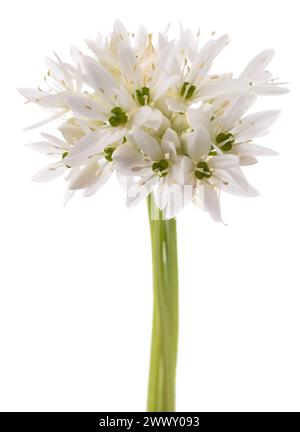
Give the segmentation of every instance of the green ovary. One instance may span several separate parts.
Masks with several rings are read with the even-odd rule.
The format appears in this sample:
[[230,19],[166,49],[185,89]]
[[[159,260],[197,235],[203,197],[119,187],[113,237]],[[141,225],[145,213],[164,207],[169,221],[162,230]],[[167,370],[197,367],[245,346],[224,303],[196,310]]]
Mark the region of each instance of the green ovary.
[[233,134],[229,133],[222,133],[224,132],[220,133],[216,136],[216,143],[219,145],[221,145],[220,148],[222,151],[227,152],[232,150],[234,142],[234,139]]
[[199,180],[207,179],[211,177],[212,175],[212,174],[208,165],[206,162],[202,161],[197,164],[195,173],[195,177]]
[[169,166],[169,164],[167,160],[166,159],[162,159],[158,161],[157,161],[152,164],[152,168],[153,172],[157,173],[158,175],[162,177],[167,175],[167,170]]

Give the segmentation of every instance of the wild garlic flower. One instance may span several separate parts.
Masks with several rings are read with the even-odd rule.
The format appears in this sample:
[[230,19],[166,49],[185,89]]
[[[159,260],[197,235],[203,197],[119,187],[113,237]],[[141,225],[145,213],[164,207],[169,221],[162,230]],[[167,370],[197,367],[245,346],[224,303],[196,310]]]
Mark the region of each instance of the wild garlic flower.
[[41,126],[53,120],[61,121],[58,130],[60,137],[42,133],[42,141],[32,144],[31,147],[57,159],[33,178],[38,181],[47,181],[64,174],[67,185],[66,201],[78,190],[82,190],[85,196],[93,195],[107,182],[114,171],[122,183],[126,180],[127,205],[131,207],[153,192],[158,206],[167,218],[174,217],[190,200],[208,211],[214,220],[221,221],[220,200],[221,191],[246,196],[255,196],[258,192],[246,180],[241,167],[256,163],[258,157],[277,154],[271,150],[257,144],[255,140],[265,135],[280,113],[276,110],[253,113],[252,107],[258,96],[283,94],[289,91],[273,78],[266,68],[274,56],[273,50],[266,50],[256,56],[236,78],[232,73],[215,74],[211,72],[214,60],[230,42],[227,35],[211,39],[199,49],[199,34],[194,37],[190,30],[182,30],[178,41],[169,39],[167,32],[160,33],[156,39],[142,26],[135,35],[128,32],[118,20],[110,36],[104,39],[99,35],[96,41],[87,40],[87,54],[74,47],[70,48],[74,65],[62,61],[55,53],[55,59],[46,58],[48,70],[44,79],[46,90],[23,88],[19,90],[28,102],[37,104],[51,112],[51,116],[31,127]]

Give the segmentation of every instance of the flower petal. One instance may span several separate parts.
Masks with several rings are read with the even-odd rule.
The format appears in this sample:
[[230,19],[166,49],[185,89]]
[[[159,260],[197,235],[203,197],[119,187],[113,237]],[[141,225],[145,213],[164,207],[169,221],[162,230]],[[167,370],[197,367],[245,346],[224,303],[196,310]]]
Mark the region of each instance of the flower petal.
[[225,115],[222,120],[222,128],[223,126],[225,132],[227,132],[231,130],[234,126],[241,118],[244,114],[248,106],[248,102],[249,98],[247,93],[237,98],[232,102],[227,110],[226,109]]
[[214,107],[210,107],[206,104],[207,105],[203,105],[199,108],[189,108],[188,111],[188,118],[192,129],[197,130],[199,126],[199,125],[203,125],[207,130],[209,130],[210,124],[210,120],[213,114],[212,114]]
[[229,94],[245,93],[248,90],[249,84],[243,80],[239,79],[233,79],[231,74],[225,74],[206,82],[200,87],[195,100],[206,100],[218,97],[223,97],[224,93]]
[[63,116],[66,112],[66,110],[61,111],[57,112],[48,118],[45,119],[39,122],[29,126],[24,129],[24,131],[26,131],[43,126],[46,124],[50,123],[50,122],[55,120]]
[[186,152],[190,157],[196,163],[200,161],[202,157],[208,155],[211,148],[212,144],[211,140],[207,131],[202,125],[199,125],[197,130],[190,133],[186,134],[182,137],[183,142],[185,146]]
[[158,160],[164,157],[162,150],[159,144],[154,137],[153,137],[147,133],[139,129],[138,129],[133,132],[133,137],[135,141],[144,153],[148,156],[154,161]]
[[101,167],[99,163],[97,162],[91,162],[79,171],[75,177],[71,180],[69,184],[69,188],[70,190],[74,190],[83,189],[93,184],[97,180],[99,175],[101,171]]
[[212,39],[206,43],[197,56],[195,60],[192,65],[190,72],[186,75],[186,81],[193,82],[197,79],[197,80],[201,80],[208,72],[214,60],[217,56],[225,47],[229,41],[228,35],[224,35],[215,40]]
[[64,151],[68,151],[68,149],[64,149],[61,147],[48,141],[39,141],[41,142],[37,142],[26,144],[26,148],[27,147],[33,150],[48,156],[57,156],[61,155]]
[[169,174],[176,184],[182,185],[182,186],[186,185],[190,185],[193,184],[195,178],[194,174],[195,170],[195,165],[194,163],[189,157],[185,156],[179,156],[176,163],[172,165],[171,170]]
[[254,79],[258,77],[265,69],[272,60],[275,55],[275,53],[273,49],[268,49],[263,51],[254,57],[249,63],[241,74],[240,76],[243,77]]
[[122,72],[126,78],[130,83],[134,84],[136,88],[140,88],[142,83],[141,72],[138,64],[137,59],[130,46],[124,42],[120,42],[118,46],[118,55]]
[[240,156],[240,166],[248,166],[253,165],[259,162],[258,161],[255,157],[244,156]]
[[163,216],[167,219],[175,218],[192,199],[192,187],[182,186],[177,184],[173,184],[168,187],[166,204],[163,209]]
[[220,178],[226,182],[222,184],[222,189],[226,192],[234,195],[250,197],[255,197],[259,195],[258,191],[251,185],[247,181],[240,167],[237,167],[224,170],[217,170],[217,173]]
[[268,96],[274,96],[287,94],[291,91],[289,89],[285,87],[281,87],[277,85],[273,84],[267,84],[265,85],[254,85],[253,88],[257,94],[258,93],[259,95]]
[[221,168],[224,169],[233,167],[239,164],[239,158],[235,155],[227,154],[229,155],[219,155],[212,157],[209,161],[209,166],[217,169]]
[[163,75],[160,81],[153,89],[154,96],[153,99],[154,103],[156,101],[164,95],[169,89],[171,87],[177,83],[179,78],[177,77],[179,76],[172,76],[168,77]]
[[263,111],[248,115],[246,117],[242,118],[240,122],[232,131],[236,135],[237,141],[242,140],[250,140],[256,137],[262,136],[267,132],[269,128],[276,120],[280,114],[280,110],[272,110],[268,111]]
[[128,208],[130,208],[136,205],[142,201],[150,194],[158,180],[158,176],[157,176],[152,173],[145,177],[142,177],[139,181],[131,185],[128,190],[127,193],[126,203]]
[[187,108],[187,105],[183,102],[170,97],[168,98],[167,99],[167,106],[169,110],[180,113],[186,112]]
[[149,164],[146,163],[143,154],[136,148],[127,142],[126,144],[120,145],[114,152],[112,157],[115,165],[115,168],[118,173],[132,176],[145,175],[149,173]]
[[32,102],[39,103],[41,99],[43,96],[47,96],[49,94],[46,92],[38,89],[32,88],[19,88],[18,91],[27,101]]
[[65,208],[75,194],[76,192],[76,190],[71,190],[67,188],[65,190],[63,201],[63,205]]
[[210,215],[214,221],[219,222],[221,221],[221,211],[220,206],[219,195],[215,187],[212,186],[206,183],[203,185],[204,189],[204,205],[205,209]]
[[180,140],[176,131],[170,128],[167,128],[162,138],[161,144],[163,148],[166,142],[173,143],[176,149],[179,149],[181,144],[180,145]]
[[84,96],[78,95],[72,95],[67,98],[67,101],[72,111],[76,114],[78,114],[94,120],[100,120],[107,121],[107,113],[103,113],[103,105],[96,101]]
[[99,91],[107,97],[112,99],[113,94],[113,90],[117,85],[111,74],[110,74],[94,60],[91,57],[85,56],[83,58],[83,63],[87,76],[87,81],[90,86],[97,91]]
[[132,127],[134,128],[138,128],[144,125],[144,124],[148,118],[151,114],[152,110],[152,108],[148,106],[144,106],[139,108],[138,108],[136,112],[133,114],[132,119]]
[[36,173],[32,178],[33,181],[40,182],[45,182],[53,180],[65,173],[67,169],[64,163],[62,162],[57,162],[50,165]]
[[102,152],[105,147],[110,145],[118,141],[124,134],[124,130],[120,129],[116,129],[116,131],[112,131],[111,129],[101,129],[84,136],[77,141],[70,153],[65,159],[66,165],[71,166],[76,166],[81,165],[90,159],[94,155]]
[[107,183],[107,182],[110,178],[113,172],[111,163],[104,163],[100,169],[100,170],[98,174],[98,179],[92,184],[84,189],[83,196],[86,197],[94,195],[103,185]]
[[133,128],[139,128],[143,126],[155,130],[153,131],[158,131],[163,121],[163,116],[160,110],[152,109],[152,108],[148,106],[143,106],[136,111],[133,116],[132,125]]
[[141,53],[146,49],[148,40],[148,32],[146,28],[142,25],[141,26],[140,25],[136,34],[135,43],[135,48],[137,51],[137,52]]
[[244,144],[240,144],[236,145],[234,149],[236,153],[240,156],[248,156],[252,157],[259,156],[275,156],[279,154],[275,151],[266,147],[254,144],[255,143],[242,143]]

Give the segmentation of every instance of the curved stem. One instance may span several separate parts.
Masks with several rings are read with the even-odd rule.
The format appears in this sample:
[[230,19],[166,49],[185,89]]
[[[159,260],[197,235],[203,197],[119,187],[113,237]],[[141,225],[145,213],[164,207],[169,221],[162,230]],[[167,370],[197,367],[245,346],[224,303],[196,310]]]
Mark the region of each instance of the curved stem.
[[148,209],[152,247],[153,287],[154,302],[153,303],[153,316],[152,339],[149,378],[148,401],[148,411],[153,412],[175,411],[176,379],[177,350],[178,344],[178,275],[176,219],[163,220],[162,213],[155,207],[152,195],[148,196]]

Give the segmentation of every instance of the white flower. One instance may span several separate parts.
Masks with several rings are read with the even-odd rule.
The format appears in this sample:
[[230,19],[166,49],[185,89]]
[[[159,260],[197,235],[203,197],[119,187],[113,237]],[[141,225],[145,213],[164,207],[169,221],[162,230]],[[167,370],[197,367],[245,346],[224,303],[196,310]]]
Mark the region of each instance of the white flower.
[[266,135],[269,131],[270,127],[280,115],[280,111],[276,110],[265,111],[244,115],[249,106],[249,96],[246,94],[239,97],[235,97],[227,100],[224,109],[224,102],[216,106],[214,104],[207,106],[203,105],[198,109],[189,109],[189,118],[191,126],[195,130],[199,124],[204,125],[210,136],[212,141],[211,153],[216,154],[227,153],[234,154],[240,156],[240,165],[250,165],[257,162],[256,157],[263,156],[272,156],[278,154],[270,149],[253,143],[253,140]]
[[139,181],[132,183],[128,191],[127,203],[129,207],[133,206],[139,202],[144,198],[156,187],[156,203],[163,211],[168,203],[168,195],[162,201],[162,196],[165,196],[164,191],[166,186],[170,187],[177,182],[172,169],[177,162],[177,150],[180,145],[179,137],[174,130],[168,128],[162,137],[160,144],[156,138],[138,128],[133,133],[134,144],[128,142],[120,147],[114,152],[113,157],[116,169],[120,173],[127,176],[139,177]]
[[67,99],[70,95],[81,92],[82,86],[82,76],[80,67],[70,69],[70,66],[62,62],[60,58],[55,53],[56,61],[48,57],[46,59],[46,63],[48,70],[44,78],[44,80],[47,86],[47,90],[42,90],[39,86],[38,89],[32,88],[20,88],[19,91],[25,98],[29,102],[37,104],[46,109],[54,110],[54,114],[44,120],[43,120],[25,129],[30,129],[42,126],[65,115],[70,109]]
[[252,59],[241,74],[240,78],[248,83],[252,91],[260,95],[279,95],[284,94],[290,91],[286,88],[280,86],[283,84],[274,79],[271,73],[265,69],[273,59],[275,55],[274,50],[268,49],[260,53]]
[[99,35],[95,41],[86,40],[90,52],[84,52],[73,46],[70,51],[73,63],[63,62],[55,53],[55,60],[47,58],[46,89],[22,88],[20,92],[28,102],[35,103],[51,113],[50,117],[30,127],[41,126],[53,120],[59,121],[58,129],[62,139],[50,134],[42,134],[43,140],[30,146],[57,160],[35,175],[35,181],[53,180],[63,174],[68,186],[65,202],[78,190],[82,190],[84,196],[90,196],[108,181],[114,170],[122,185],[126,184],[127,205],[131,207],[153,192],[157,205],[167,218],[174,217],[190,201],[207,210],[215,221],[221,221],[220,198],[221,190],[243,196],[256,196],[257,192],[246,180],[241,167],[256,163],[259,156],[267,156],[275,154],[271,149],[256,144],[256,139],[264,136],[278,116],[279,110],[273,110],[253,113],[252,107],[259,95],[282,94],[288,91],[265,70],[275,54],[272,50],[263,51],[250,62],[239,77],[235,79],[232,72],[211,73],[213,62],[228,44],[229,36],[212,37],[200,48],[200,33],[194,37],[191,31],[182,29],[178,41],[169,40],[167,30],[156,37],[141,26],[135,35],[128,33],[121,22],[116,21],[111,35],[106,39]]
[[197,129],[183,136],[184,145],[186,154],[180,162],[183,174],[183,185],[192,185],[192,198],[195,204],[198,205],[201,194],[204,207],[211,215],[214,220],[221,221],[221,216],[219,200],[219,192],[221,188],[230,193],[233,189],[248,190],[250,187],[243,176],[239,167],[239,159],[236,155],[224,154],[211,155],[211,150],[213,144],[207,131],[200,123]]

